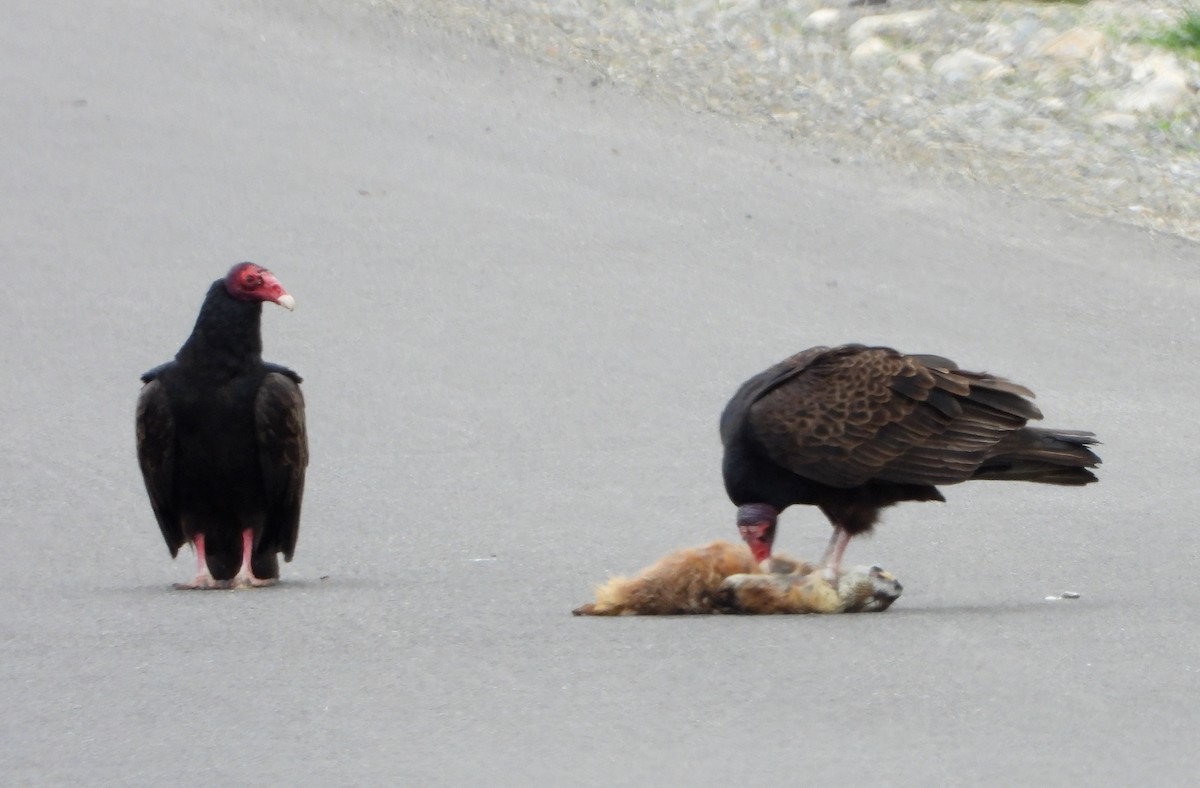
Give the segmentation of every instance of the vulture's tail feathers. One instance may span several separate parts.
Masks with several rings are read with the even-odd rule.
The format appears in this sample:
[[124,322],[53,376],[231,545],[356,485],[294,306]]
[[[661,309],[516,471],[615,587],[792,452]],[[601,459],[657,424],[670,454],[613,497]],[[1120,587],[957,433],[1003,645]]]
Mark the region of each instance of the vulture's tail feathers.
[[980,467],[972,478],[981,479],[1013,480],[1062,485],[1084,485],[1097,481],[1097,477],[1088,469],[1101,465],[1101,459],[1088,447],[1098,443],[1093,432],[1024,428],[1011,433],[996,445],[991,455]]

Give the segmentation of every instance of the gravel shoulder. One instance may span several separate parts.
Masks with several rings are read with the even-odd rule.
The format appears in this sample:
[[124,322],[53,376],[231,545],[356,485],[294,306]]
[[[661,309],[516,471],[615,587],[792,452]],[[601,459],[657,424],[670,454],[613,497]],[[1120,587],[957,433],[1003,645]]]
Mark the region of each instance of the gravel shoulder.
[[1064,3],[907,0],[854,8],[808,0],[701,0],[694,2],[457,0],[412,0],[395,11],[512,52],[586,72],[625,89],[691,108],[775,127],[822,154],[842,159],[896,163],[944,178],[977,182],[1065,205],[1077,211],[1200,240],[1200,62],[1152,44],[1149,39],[1181,16],[1188,0],[1095,0],[1083,5]]

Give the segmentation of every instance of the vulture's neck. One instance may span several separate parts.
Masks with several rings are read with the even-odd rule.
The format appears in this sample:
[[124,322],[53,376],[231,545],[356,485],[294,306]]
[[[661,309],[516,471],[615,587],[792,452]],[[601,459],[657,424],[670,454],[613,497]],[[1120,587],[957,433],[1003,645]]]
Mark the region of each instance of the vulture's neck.
[[261,364],[262,344],[260,328],[262,305],[259,301],[241,301],[229,296],[222,280],[218,280],[210,287],[191,334],[175,357],[181,365],[231,374]]

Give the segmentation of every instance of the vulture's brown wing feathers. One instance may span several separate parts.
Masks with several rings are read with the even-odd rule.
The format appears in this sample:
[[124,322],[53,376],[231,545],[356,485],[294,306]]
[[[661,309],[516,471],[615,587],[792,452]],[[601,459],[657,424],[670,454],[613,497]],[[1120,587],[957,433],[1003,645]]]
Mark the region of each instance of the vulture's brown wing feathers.
[[805,370],[810,363],[829,350],[829,347],[819,346],[802,351],[778,363],[749,379],[741,386],[723,410],[720,420],[720,432],[723,443],[727,446],[741,439],[752,407],[757,401]]
[[757,440],[773,461],[806,478],[834,487],[858,487],[871,479],[929,486],[967,480],[1005,435],[1042,414],[1027,400],[1028,390],[1002,379],[959,370],[945,358],[905,356],[891,349],[849,345],[825,351],[797,373],[764,392],[750,408],[750,422]]
[[136,406],[136,431],[138,460],[155,517],[172,556],[176,555],[179,549],[186,541],[174,503],[175,447],[175,427],[167,395],[162,383],[150,377],[148,372]]
[[256,432],[267,507],[263,541],[282,551],[286,561],[292,558],[297,539],[308,453],[303,396],[299,387],[300,377],[285,368],[267,365],[272,371],[267,374],[259,388],[255,403]]
[[953,361],[944,357],[931,354],[906,354],[911,358],[923,364],[928,367],[944,370],[957,370],[959,366]]

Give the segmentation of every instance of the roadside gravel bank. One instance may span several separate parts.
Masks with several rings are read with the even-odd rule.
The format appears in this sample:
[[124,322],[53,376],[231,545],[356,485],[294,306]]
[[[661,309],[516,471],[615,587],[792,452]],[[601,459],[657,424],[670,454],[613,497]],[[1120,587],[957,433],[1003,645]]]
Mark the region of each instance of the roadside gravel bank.
[[969,179],[1065,204],[1076,210],[1200,239],[1200,62],[1151,44],[1149,38],[1181,16],[1188,0],[1095,0],[1082,6],[1065,3],[899,0],[883,5],[852,7],[813,0],[691,0],[661,1],[415,0],[394,7],[400,16],[418,16],[442,28],[531,57],[590,72],[621,87],[691,108],[775,126],[826,155],[888,160],[946,177]]

